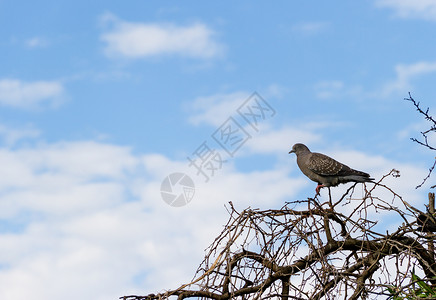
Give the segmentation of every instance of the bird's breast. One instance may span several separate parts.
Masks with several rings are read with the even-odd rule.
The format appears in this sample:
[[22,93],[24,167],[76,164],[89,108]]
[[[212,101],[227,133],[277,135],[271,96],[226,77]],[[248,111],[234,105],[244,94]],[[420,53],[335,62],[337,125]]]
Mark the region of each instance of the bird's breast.
[[308,168],[303,159],[299,158],[297,158],[297,164],[303,174],[313,181],[319,183],[323,183],[322,177],[317,174]]

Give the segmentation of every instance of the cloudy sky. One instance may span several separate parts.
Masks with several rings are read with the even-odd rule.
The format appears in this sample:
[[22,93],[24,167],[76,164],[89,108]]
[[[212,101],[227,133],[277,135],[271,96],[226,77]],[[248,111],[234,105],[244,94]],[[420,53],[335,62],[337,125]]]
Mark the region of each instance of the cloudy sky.
[[[351,166],[368,172],[378,179],[393,168],[400,169],[401,177],[388,179],[389,185],[410,202],[422,209],[431,182],[416,190],[435,156],[410,141],[429,126],[403,98],[410,93],[426,107],[436,110],[436,0],[387,0],[311,2],[279,1],[274,4],[249,1],[184,2],[172,1],[0,1],[0,251],[0,299],[78,299],[114,299],[127,294],[146,294],[172,288],[191,279],[204,254],[204,250],[221,230],[228,216],[225,206],[230,200],[240,210],[250,207],[263,209],[280,208],[285,202],[314,196],[315,184],[302,175],[288,152],[295,142],[304,142],[314,151],[326,153]],[[162,183],[172,173],[184,174],[192,180],[193,190],[178,184],[163,197],[184,193],[190,202],[180,207],[169,206],[161,195]],[[385,217],[385,226],[394,226],[398,220]]]

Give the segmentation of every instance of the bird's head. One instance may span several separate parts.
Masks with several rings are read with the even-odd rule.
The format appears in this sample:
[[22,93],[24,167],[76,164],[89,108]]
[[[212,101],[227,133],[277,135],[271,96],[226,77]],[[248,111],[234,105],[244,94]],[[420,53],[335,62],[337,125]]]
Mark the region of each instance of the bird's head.
[[296,143],[298,144],[294,144],[289,154],[294,153],[297,155],[299,155],[301,153],[306,153],[311,151],[308,148],[308,147],[301,143]]

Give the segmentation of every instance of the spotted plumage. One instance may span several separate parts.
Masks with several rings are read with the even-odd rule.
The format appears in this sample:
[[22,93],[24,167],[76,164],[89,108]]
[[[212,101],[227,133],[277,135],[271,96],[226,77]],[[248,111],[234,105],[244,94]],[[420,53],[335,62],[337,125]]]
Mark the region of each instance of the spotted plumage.
[[323,187],[337,186],[338,184],[350,182],[369,182],[373,180],[367,173],[353,169],[321,153],[312,153],[304,144],[298,143],[294,145],[289,153],[295,153],[297,157],[297,163],[301,171],[310,179],[318,183],[316,190],[319,194],[319,189]]

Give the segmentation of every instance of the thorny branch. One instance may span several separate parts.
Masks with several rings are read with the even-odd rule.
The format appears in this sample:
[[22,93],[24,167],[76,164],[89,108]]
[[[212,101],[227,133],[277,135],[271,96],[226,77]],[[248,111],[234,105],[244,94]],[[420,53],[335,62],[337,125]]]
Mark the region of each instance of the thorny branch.
[[[387,177],[395,175],[397,171],[393,170],[376,183],[366,186],[359,199],[354,185],[333,203],[331,195],[329,201],[320,203],[318,198],[288,203],[280,209],[258,210],[249,208],[239,212],[231,204],[228,208],[230,217],[222,232],[206,251],[205,259],[201,264],[193,281],[179,288],[161,293],[142,296],[133,295],[120,297],[124,300],[144,300],[177,298],[228,299],[345,299],[377,298],[381,295],[387,295],[387,285],[402,286],[410,280],[410,271],[413,266],[421,271],[427,281],[433,283],[432,278],[436,277],[436,264],[433,255],[424,247],[429,237],[419,231],[419,227],[415,219],[421,212],[412,206],[381,182]],[[387,217],[399,214],[405,222],[393,233],[383,233],[377,226],[377,222],[369,220],[368,215],[374,216],[377,212],[379,216]],[[383,194],[384,199],[390,195],[391,201],[381,200]]]

